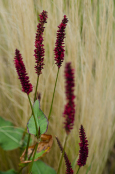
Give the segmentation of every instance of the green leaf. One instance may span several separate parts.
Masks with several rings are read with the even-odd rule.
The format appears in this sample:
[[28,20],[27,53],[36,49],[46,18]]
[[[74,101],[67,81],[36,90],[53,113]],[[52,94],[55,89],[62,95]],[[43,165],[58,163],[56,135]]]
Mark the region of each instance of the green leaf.
[[[23,133],[24,130],[21,128],[15,128],[11,122],[7,121],[1,117],[0,118],[0,144],[1,148],[3,148],[5,150],[12,150],[22,146],[22,143],[24,142],[21,141]],[[27,140],[27,136],[26,136],[24,141],[26,142]]]
[[[40,135],[44,134],[47,130],[48,126],[48,119],[47,118],[42,111],[39,106],[39,100],[36,100],[33,106],[33,108],[37,124],[38,130],[40,126]],[[36,135],[36,129],[33,115],[32,114],[31,118],[30,118],[28,123],[27,124],[28,131],[31,135],[32,134]]]
[[32,174],[56,174],[56,171],[52,168],[43,162],[44,161],[39,160],[33,163],[32,171]]
[[0,170],[0,174],[16,174],[16,172],[12,169],[5,172],[1,172]]

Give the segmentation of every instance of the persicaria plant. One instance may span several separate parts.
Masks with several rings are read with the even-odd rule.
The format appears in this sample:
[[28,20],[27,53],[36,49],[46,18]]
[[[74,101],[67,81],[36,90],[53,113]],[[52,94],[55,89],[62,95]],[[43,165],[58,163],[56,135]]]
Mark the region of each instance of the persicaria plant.
[[[69,159],[65,151],[66,146],[68,138],[74,125],[75,117],[75,97],[74,93],[75,83],[75,71],[72,67],[71,62],[66,63],[65,66],[64,76],[65,80],[65,85],[66,103],[63,114],[64,120],[64,127],[66,135],[64,145],[63,147],[60,141],[58,136],[55,137],[58,145],[62,154],[61,155],[57,172],[51,167],[46,165],[43,161],[39,160],[43,156],[50,151],[53,144],[53,139],[52,135],[46,134],[52,111],[53,104],[55,93],[56,86],[60,69],[62,65],[64,58],[64,45],[65,31],[68,21],[66,15],[64,15],[63,19],[58,28],[57,33],[57,37],[54,50],[55,58],[55,63],[57,66],[57,74],[54,86],[54,89],[50,109],[49,114],[47,117],[40,108],[40,97],[37,96],[37,92],[39,81],[40,74],[42,74],[44,63],[44,55],[45,51],[43,43],[43,33],[45,28],[44,26],[47,21],[48,16],[46,11],[44,11],[39,15],[40,19],[37,28],[35,39],[35,48],[34,52],[35,60],[35,71],[37,74],[36,84],[36,88],[34,89],[30,82],[29,77],[26,71],[22,56],[19,50],[17,48],[15,51],[14,64],[22,87],[22,91],[27,94],[31,109],[31,116],[27,123],[27,127],[20,133],[21,137],[17,137],[19,144],[15,145],[15,144],[12,145],[14,149],[23,145],[23,151],[20,158],[20,167],[18,172],[13,171],[15,170],[10,170],[10,174],[17,173],[23,173],[24,170],[27,169],[27,173],[50,174],[59,174],[62,164],[62,160],[64,157],[66,168],[65,174],[72,174],[75,172]],[[77,174],[78,174],[80,168],[85,165],[87,160],[88,154],[88,141],[86,137],[85,132],[83,125],[81,125],[79,132],[80,140],[79,147],[80,145],[79,157],[76,161],[76,167],[78,164]],[[33,98],[34,104],[32,105],[29,95],[32,90],[35,90],[35,93]],[[35,136],[37,140],[36,143],[30,146],[31,140],[31,135]],[[14,134],[15,139],[17,134]],[[1,120],[4,122],[6,120]],[[2,144],[5,142],[3,140]]]

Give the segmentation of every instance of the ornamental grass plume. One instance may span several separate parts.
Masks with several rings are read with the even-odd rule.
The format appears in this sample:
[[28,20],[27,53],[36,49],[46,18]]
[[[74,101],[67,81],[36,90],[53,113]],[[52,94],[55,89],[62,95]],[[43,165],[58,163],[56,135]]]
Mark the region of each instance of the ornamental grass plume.
[[79,154],[79,158],[77,162],[77,166],[78,164],[80,168],[81,167],[85,165],[86,163],[86,162],[88,155],[88,140],[86,138],[85,132],[83,127],[81,124],[81,127],[79,131],[80,143],[79,142],[80,147]]
[[[64,152],[64,156],[66,167],[66,174],[73,174],[73,170],[70,162],[66,153],[67,152]],[[58,138],[56,137],[57,142],[60,149],[63,154],[63,148]]]
[[59,28],[57,32],[57,39],[55,45],[54,53],[55,55],[55,59],[56,63],[54,64],[57,64],[58,68],[60,68],[62,63],[64,59],[64,50],[65,52],[64,48],[63,43],[64,45],[65,31],[65,30],[68,20],[65,14],[64,17],[64,18],[61,23],[58,27]]
[[69,134],[71,130],[72,129],[73,129],[74,122],[75,112],[75,105],[74,101],[75,97],[74,92],[74,88],[75,84],[74,79],[74,69],[71,68],[71,63],[66,63],[65,70],[65,71],[66,86],[65,87],[66,91],[65,94],[66,92],[66,96],[67,104],[65,105],[64,114],[63,112],[63,117],[65,117],[64,127],[66,131],[67,134]]
[[15,53],[14,62],[16,70],[18,74],[22,87],[22,91],[26,93],[27,93],[28,96],[31,91],[32,93],[33,88],[31,83],[29,82],[29,78],[26,72],[26,69],[22,59],[22,57],[19,50],[17,49],[16,48]]
[[44,61],[43,63],[44,59],[44,53],[45,51],[43,43],[43,37],[44,27],[45,29],[44,24],[47,23],[46,19],[48,18],[47,13],[47,12],[43,10],[43,12],[39,15],[40,17],[39,23],[37,27],[37,29],[35,41],[35,45],[36,49],[34,51],[35,55],[34,53],[35,59],[36,61],[34,62],[38,65],[35,65],[35,69],[38,76],[42,73],[41,70],[43,69]]

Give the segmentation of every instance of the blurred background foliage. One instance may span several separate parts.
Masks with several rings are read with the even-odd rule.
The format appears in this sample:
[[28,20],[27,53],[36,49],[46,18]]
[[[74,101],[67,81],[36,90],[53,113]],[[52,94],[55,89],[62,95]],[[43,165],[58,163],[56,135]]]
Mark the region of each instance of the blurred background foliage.
[[[114,133],[115,133],[115,0],[41,0],[30,0],[26,1],[20,0],[0,0],[0,116],[12,122],[16,127],[18,126],[25,127],[30,116],[31,112],[27,96],[21,90],[21,86],[14,65],[14,58],[15,48],[19,49],[23,57],[30,80],[34,87],[34,91],[30,94],[32,101],[37,77],[35,73],[34,44],[36,31],[40,13],[45,9],[48,13],[47,25],[45,24],[44,40],[45,52],[45,65],[39,80],[38,90],[41,94],[41,108],[47,117],[48,116],[57,70],[54,60],[54,52],[57,27],[62,21],[64,14],[66,14],[69,20],[66,30],[65,49],[65,59],[60,69],[51,118],[49,125],[48,134],[57,135],[63,144],[65,133],[63,126],[64,119],[62,116],[65,104],[64,73],[65,62],[71,61],[74,69],[75,67],[75,81],[76,85],[75,89],[76,101],[76,111],[74,128],[71,133],[67,144],[66,151],[71,162],[78,157],[79,151],[79,129],[81,124],[83,124],[89,143],[89,156],[86,165],[80,169],[79,173],[85,174],[88,167],[92,162],[90,173],[100,174],[103,172],[108,156],[110,150],[113,146],[115,139]],[[11,168],[18,169],[18,166],[20,153],[19,149],[9,152],[3,151],[0,147],[0,170],[4,171]],[[60,151],[54,138],[54,143],[51,151],[42,159],[57,170],[60,155]],[[60,173],[65,173],[65,165],[63,160],[63,165]],[[77,172],[77,165],[75,170]]]

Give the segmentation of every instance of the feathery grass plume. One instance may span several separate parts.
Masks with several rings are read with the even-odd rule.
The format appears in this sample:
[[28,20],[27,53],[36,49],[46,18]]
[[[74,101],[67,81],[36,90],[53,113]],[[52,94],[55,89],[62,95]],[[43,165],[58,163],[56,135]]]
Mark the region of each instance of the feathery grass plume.
[[69,134],[71,130],[72,129],[73,129],[74,120],[75,114],[75,108],[74,97],[75,99],[74,90],[74,85],[75,87],[74,78],[74,69],[71,68],[71,63],[69,62],[70,63],[66,63],[65,70],[65,71],[66,86],[65,87],[66,91],[65,94],[66,92],[66,96],[67,104],[65,105],[64,114],[63,112],[63,117],[65,117],[64,127],[66,131],[67,134]]
[[56,46],[54,50],[55,58],[56,63],[54,64],[57,64],[58,68],[60,68],[62,63],[64,59],[64,51],[65,51],[63,47],[65,46],[63,46],[64,42],[65,34],[65,30],[68,20],[65,14],[64,17],[64,18],[61,23],[58,27],[59,28],[57,32],[57,39],[55,45]]
[[81,124],[81,127],[79,131],[80,143],[79,142],[80,147],[79,154],[79,158],[77,162],[77,166],[78,164],[80,168],[81,167],[85,165],[86,163],[86,162],[88,155],[88,140],[86,138],[85,132],[83,127]]
[[31,91],[32,93],[33,88],[31,83],[29,82],[29,78],[26,72],[26,69],[22,59],[22,57],[19,50],[17,49],[16,48],[15,53],[14,62],[16,70],[18,74],[22,87],[22,91],[26,93],[27,93],[28,96]]
[[38,65],[35,65],[35,69],[38,76],[42,73],[41,70],[43,69],[44,61],[43,63],[44,59],[44,55],[45,49],[43,48],[44,46],[42,42],[43,42],[43,37],[44,27],[45,29],[44,24],[48,22],[45,20],[49,17],[47,17],[47,12],[43,10],[43,12],[39,15],[40,17],[39,24],[37,26],[37,30],[36,34],[35,45],[36,49],[34,50],[35,54],[34,53],[35,59],[36,61],[34,62]]
[[[73,174],[73,170],[70,162],[66,153],[67,152],[64,152],[64,156],[66,167],[66,174]],[[59,147],[61,151],[62,152],[63,152],[63,148],[58,138],[56,137],[57,142]]]

